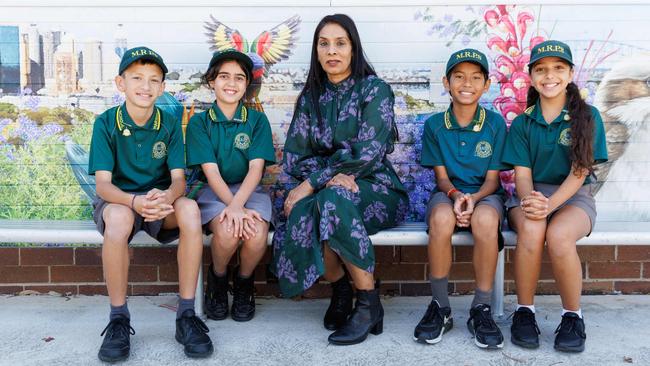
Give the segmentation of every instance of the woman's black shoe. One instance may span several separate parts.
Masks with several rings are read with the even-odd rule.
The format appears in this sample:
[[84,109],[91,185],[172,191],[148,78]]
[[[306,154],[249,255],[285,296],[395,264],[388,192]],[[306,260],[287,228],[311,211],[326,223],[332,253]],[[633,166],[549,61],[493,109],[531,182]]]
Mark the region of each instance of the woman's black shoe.
[[130,335],[134,335],[135,333],[134,329],[130,326],[130,321],[128,317],[120,316],[111,320],[101,334],[104,338],[98,354],[99,359],[105,362],[114,362],[126,360],[129,356],[130,350]]
[[329,306],[324,317],[324,327],[329,330],[337,330],[343,326],[352,311],[353,303],[353,290],[346,274],[342,278],[330,284],[332,288],[332,294]]
[[231,315],[233,320],[242,322],[251,320],[254,316],[255,312],[254,283],[254,275],[252,274],[247,278],[242,278],[238,273],[233,280],[233,301]]
[[380,302],[379,291],[379,286],[372,290],[357,290],[356,295],[357,299],[352,313],[346,322],[341,328],[330,335],[328,339],[329,342],[336,345],[351,345],[363,342],[367,338],[368,332],[379,336],[383,331],[383,319],[384,313],[383,308]]
[[227,274],[222,277],[216,276],[213,269],[213,264],[211,264],[208,271],[207,286],[204,297],[205,307],[205,311],[209,319],[218,320],[222,320],[226,318],[228,314],[228,276]]

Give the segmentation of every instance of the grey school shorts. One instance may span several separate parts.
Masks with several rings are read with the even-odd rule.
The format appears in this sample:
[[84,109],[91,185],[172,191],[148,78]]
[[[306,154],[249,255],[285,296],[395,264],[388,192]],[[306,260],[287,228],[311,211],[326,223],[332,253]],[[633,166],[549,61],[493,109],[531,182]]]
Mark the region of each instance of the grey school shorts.
[[[593,196],[593,184],[585,184],[578,191],[555,211],[556,212],[563,207],[570,205],[578,207],[585,211],[590,220],[591,226],[590,234],[593,229],[596,221],[596,215],[597,217],[595,200]],[[538,191],[548,198],[559,188],[559,185],[555,185],[542,183],[534,183],[534,190]],[[506,202],[506,209],[509,209],[520,206],[520,200],[515,192]],[[549,220],[553,217],[553,213],[546,218]]]
[[[151,222],[145,222],[143,217],[134,211],[134,221],[132,230],[128,240],[129,244],[137,232],[143,230],[152,237],[164,244],[171,242],[179,238],[179,230],[178,228],[167,230],[162,228],[163,224],[163,220],[159,220]],[[104,235],[105,227],[105,223],[103,219],[103,212],[106,206],[110,203],[96,196],[93,202],[93,219],[100,234]]]
[[[504,247],[504,241],[501,229],[503,224],[504,216],[504,199],[502,195],[496,194],[492,194],[483,198],[475,204],[475,207],[486,205],[492,207],[496,210],[499,217],[498,238],[498,247],[499,251]],[[440,204],[447,204],[453,207],[453,200],[448,197],[445,192],[433,192],[427,205],[426,220],[427,228],[429,225],[429,218],[434,207]],[[470,228],[458,228],[457,226],[456,231],[466,231]]]
[[[209,229],[208,224],[226,208],[226,204],[221,201],[209,186],[208,184],[204,184],[202,188],[198,192],[195,198],[201,213],[201,223],[207,234],[212,233]],[[258,185],[249,198],[243,207],[257,211],[266,222],[271,222],[271,216],[272,206],[269,194],[263,191],[262,187]],[[241,183],[227,185],[234,195],[240,189]]]

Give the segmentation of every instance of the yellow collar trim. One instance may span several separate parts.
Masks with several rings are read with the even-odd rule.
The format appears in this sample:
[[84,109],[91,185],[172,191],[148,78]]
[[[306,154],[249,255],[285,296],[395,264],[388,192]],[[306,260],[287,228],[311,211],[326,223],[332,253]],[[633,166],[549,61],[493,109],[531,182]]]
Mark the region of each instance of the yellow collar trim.
[[[479,116],[478,120],[474,120],[474,125],[472,129],[475,132],[479,132],[481,131],[485,121],[486,116],[486,112],[484,108],[479,106]],[[451,118],[450,114],[451,114],[449,109],[445,111],[444,118],[445,127],[448,129],[452,128]]]
[[[237,118],[233,119],[233,121],[243,123],[247,122],[247,116],[248,112],[246,107],[242,105],[241,110],[241,119],[237,119]],[[217,122],[217,118],[216,113],[214,110],[214,107],[210,107],[208,111],[209,118],[210,118],[212,122]]]
[[[125,124],[122,109],[119,105],[116,111],[116,121],[118,130],[125,136],[130,136],[130,132],[127,128],[128,125]],[[161,122],[161,116],[160,111],[156,106],[155,111],[155,117],[153,126],[154,130],[160,130]]]

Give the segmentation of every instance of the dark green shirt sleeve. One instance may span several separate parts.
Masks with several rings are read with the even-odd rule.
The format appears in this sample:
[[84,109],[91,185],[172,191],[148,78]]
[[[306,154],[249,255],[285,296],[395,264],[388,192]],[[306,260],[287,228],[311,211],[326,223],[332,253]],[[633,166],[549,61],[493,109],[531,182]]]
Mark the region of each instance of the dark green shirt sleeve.
[[425,121],[423,132],[422,142],[421,165],[427,167],[444,166],[444,161],[434,130],[434,115]]
[[193,116],[190,120],[186,128],[186,147],[187,167],[194,167],[199,166],[204,163],[217,163],[216,157],[205,124],[203,118],[205,118],[204,112]]
[[606,135],[602,118],[597,108],[592,106],[592,114],[594,121],[594,147],[593,145],[594,163],[599,164],[608,161],[608,154],[606,140]]
[[265,114],[261,114],[260,118],[257,121],[252,134],[252,142],[248,152],[248,161],[256,159],[265,159],[265,165],[271,165],[276,163],[275,158],[275,152],[272,137],[272,132],[269,121]]
[[114,158],[113,147],[111,143],[111,139],[107,124],[108,120],[105,112],[103,114],[97,117],[94,123],[90,146],[88,170],[89,175],[95,175],[95,172],[100,170],[112,172],[114,167]]
[[506,126],[505,122],[501,116],[497,116],[494,121],[493,125],[495,130],[495,134],[493,144],[493,152],[489,166],[487,170],[507,170],[510,168],[502,162],[504,146],[506,141]]
[[530,153],[528,146],[528,137],[525,130],[526,118],[524,115],[520,115],[512,122],[509,133],[507,135],[503,153],[502,162],[510,166],[520,166],[532,168]]
[[169,170],[178,169],[185,169],[186,166],[185,161],[185,153],[182,130],[181,121],[175,118],[173,118],[170,127],[170,136],[167,159],[167,165]]

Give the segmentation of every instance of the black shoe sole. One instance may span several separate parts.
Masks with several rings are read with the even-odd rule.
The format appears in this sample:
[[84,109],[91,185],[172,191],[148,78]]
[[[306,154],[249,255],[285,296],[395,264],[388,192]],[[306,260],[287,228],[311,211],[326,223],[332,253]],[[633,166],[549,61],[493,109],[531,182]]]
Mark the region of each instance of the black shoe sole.
[[254,314],[253,314],[249,316],[243,317],[235,316],[233,313],[232,318],[233,320],[239,322],[246,322],[252,320],[254,316]]
[[328,341],[330,344],[342,346],[359,344],[363,342],[368,338],[368,334],[379,335],[383,333],[383,318],[382,320],[369,329],[371,330],[363,336],[354,340],[348,341],[339,341],[333,340],[328,337]]
[[517,340],[516,339],[511,337],[511,343],[512,343],[520,347],[530,349],[535,349],[539,348],[539,343],[533,343],[525,342]]
[[474,339],[475,345],[480,348],[483,349],[493,350],[502,349],[504,345],[504,341],[503,340],[499,343],[495,345],[482,343],[478,340],[474,331],[473,326],[472,328],[468,322],[467,327],[469,331],[472,335]]
[[583,345],[576,347],[566,346],[562,346],[554,345],[554,349],[561,352],[578,353],[583,352],[585,348],[584,343]]
[[[208,357],[212,355],[214,351],[214,349],[213,345],[211,345],[209,351],[200,353],[192,352],[187,351],[184,347],[184,352],[187,357],[192,358],[204,358]],[[185,346],[179,339],[178,337],[175,337],[176,341],[180,344],[184,346]]]
[[417,342],[422,344],[431,345],[439,343],[442,339],[442,336],[453,328],[453,319],[450,319],[448,323],[444,325],[441,332],[437,337],[433,338],[428,338],[424,336],[421,335],[416,337],[414,334],[413,340]]
[[109,357],[98,354],[98,357],[101,361],[109,363],[114,363],[127,360],[129,358],[129,354],[128,352],[125,356],[115,357]]
[[213,320],[217,321],[222,320],[224,320],[228,318],[228,314],[227,314],[223,316],[216,316],[206,313],[207,318]]

